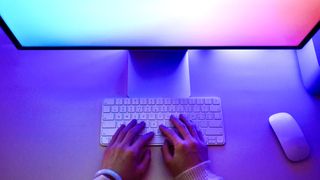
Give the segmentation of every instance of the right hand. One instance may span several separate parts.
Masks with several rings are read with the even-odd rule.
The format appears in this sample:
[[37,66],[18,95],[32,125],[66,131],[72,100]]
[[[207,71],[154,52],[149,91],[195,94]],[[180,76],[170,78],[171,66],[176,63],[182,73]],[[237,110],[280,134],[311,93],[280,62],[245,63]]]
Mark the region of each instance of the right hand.
[[160,130],[166,139],[162,148],[162,153],[165,164],[172,175],[175,177],[186,170],[200,163],[208,160],[208,149],[203,136],[202,132],[197,128],[195,124],[194,124],[183,115],[179,115],[179,119],[173,116],[169,117],[171,122],[177,130],[179,134],[178,134],[173,130],[166,127],[162,125],[160,126]]

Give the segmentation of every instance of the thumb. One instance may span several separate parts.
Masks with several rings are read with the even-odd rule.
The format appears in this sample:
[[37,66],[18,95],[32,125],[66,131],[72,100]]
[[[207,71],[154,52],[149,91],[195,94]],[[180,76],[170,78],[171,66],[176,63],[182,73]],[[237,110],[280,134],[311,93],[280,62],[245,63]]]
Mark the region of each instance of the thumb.
[[151,159],[151,150],[149,149],[147,149],[141,162],[138,168],[138,169],[141,174],[145,173],[148,169],[150,165]]
[[172,156],[169,149],[169,145],[166,139],[161,149],[164,162],[167,164],[171,161],[173,157]]

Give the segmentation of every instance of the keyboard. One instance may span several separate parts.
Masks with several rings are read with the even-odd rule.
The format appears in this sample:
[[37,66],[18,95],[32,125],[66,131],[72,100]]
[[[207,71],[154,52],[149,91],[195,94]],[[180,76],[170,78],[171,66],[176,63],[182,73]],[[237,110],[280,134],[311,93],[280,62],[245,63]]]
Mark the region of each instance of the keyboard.
[[143,134],[152,131],[156,134],[150,144],[151,145],[162,145],[164,142],[164,138],[159,129],[159,125],[162,124],[170,128],[174,128],[169,119],[172,114],[179,118],[179,114],[183,114],[196,125],[202,132],[206,141],[207,145],[225,145],[225,140],[224,125],[223,121],[221,103],[221,99],[218,97],[192,97],[188,98],[108,98],[104,100],[102,108],[102,113],[100,135],[100,144],[103,146],[107,146],[108,142],[111,140],[112,136],[122,124],[128,124],[132,119],[136,119],[139,122],[144,121],[146,124]]

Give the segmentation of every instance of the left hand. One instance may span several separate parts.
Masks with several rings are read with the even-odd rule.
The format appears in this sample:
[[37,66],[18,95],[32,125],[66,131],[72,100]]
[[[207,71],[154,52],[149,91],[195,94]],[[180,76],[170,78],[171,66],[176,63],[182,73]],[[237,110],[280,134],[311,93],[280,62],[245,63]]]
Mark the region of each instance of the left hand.
[[141,121],[138,125],[136,120],[132,120],[127,126],[123,125],[117,130],[105,151],[102,166],[103,169],[110,169],[116,172],[121,176],[123,180],[141,179],[149,167],[151,159],[151,152],[148,145],[154,135],[153,131],[139,137],[139,135],[145,127],[145,123]]

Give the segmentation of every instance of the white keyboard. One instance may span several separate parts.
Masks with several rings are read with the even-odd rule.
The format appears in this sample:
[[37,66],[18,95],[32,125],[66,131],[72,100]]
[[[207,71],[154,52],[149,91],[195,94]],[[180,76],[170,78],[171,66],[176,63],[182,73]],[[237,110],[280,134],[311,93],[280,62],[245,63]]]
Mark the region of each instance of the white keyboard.
[[164,139],[159,129],[159,125],[162,124],[170,128],[174,128],[169,120],[171,113],[177,117],[181,114],[185,114],[189,120],[192,120],[202,131],[208,145],[225,145],[225,136],[220,97],[208,97],[204,98],[194,97],[189,98],[108,98],[104,100],[102,108],[101,128],[100,135],[100,144],[106,146],[118,128],[123,124],[128,124],[133,119],[139,120],[137,122],[143,121],[146,123],[146,127],[143,133],[153,131],[155,135],[150,145],[163,145]]

